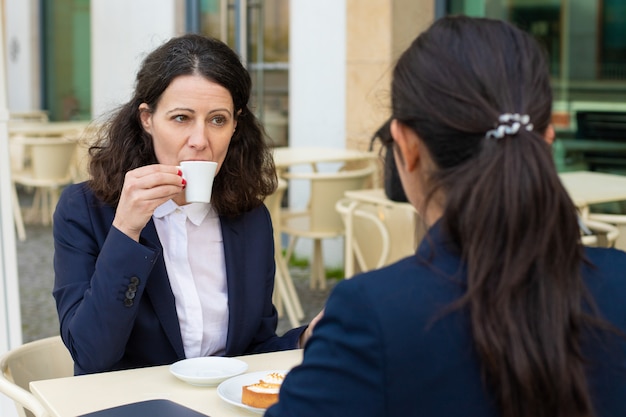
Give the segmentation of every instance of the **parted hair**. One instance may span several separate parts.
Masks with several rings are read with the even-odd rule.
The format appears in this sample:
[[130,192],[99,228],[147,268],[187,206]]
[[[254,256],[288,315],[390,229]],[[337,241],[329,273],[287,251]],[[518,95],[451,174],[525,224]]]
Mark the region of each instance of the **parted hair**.
[[[394,70],[392,85],[392,116],[415,131],[426,146],[436,166],[428,181],[427,205],[436,193],[445,197],[440,227],[458,247],[467,269],[466,292],[451,308],[469,312],[473,340],[482,367],[486,389],[495,394],[502,417],[590,417],[595,415],[586,375],[581,339],[593,329],[605,326],[588,306],[593,304],[585,289],[580,270],[586,262],[581,242],[576,209],[560,181],[553,161],[551,148],[544,136],[551,119],[552,95],[545,53],[530,35],[504,21],[452,15],[437,21],[416,39],[400,58]],[[486,132],[497,127],[499,116],[505,113],[528,114],[534,128],[499,138],[486,137]]]
[[164,91],[176,77],[187,75],[200,75],[226,88],[232,96],[237,123],[237,128],[232,138],[227,154],[213,185],[212,205],[220,215],[233,217],[243,213],[261,204],[264,198],[275,190],[277,181],[271,150],[258,120],[248,107],[251,87],[251,79],[236,53],[228,46],[219,40],[196,34],[188,34],[171,39],[147,55],[143,61],[136,77],[134,93],[130,101],[116,109],[99,129],[95,143],[90,149],[91,161],[89,167],[91,178],[89,184],[97,197],[114,207],[118,204],[126,172],[144,165],[157,163],[151,135],[142,128],[139,105],[146,102],[151,110],[155,110]]

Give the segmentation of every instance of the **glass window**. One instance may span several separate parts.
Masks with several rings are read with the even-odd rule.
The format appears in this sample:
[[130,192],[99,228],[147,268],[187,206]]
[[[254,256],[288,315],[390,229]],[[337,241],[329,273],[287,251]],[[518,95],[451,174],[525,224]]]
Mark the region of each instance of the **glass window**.
[[622,0],[447,0],[446,9],[447,14],[463,14],[504,19],[510,21],[535,36],[548,52],[554,91],[556,117],[569,127],[575,112],[580,109],[617,110],[626,111],[624,99],[626,92],[626,2]]
[[283,146],[287,144],[288,74],[289,50],[289,0],[198,0],[200,4],[200,31],[204,34],[222,39],[238,52],[251,74],[253,85],[251,107],[264,124],[267,133],[273,140],[274,144]]

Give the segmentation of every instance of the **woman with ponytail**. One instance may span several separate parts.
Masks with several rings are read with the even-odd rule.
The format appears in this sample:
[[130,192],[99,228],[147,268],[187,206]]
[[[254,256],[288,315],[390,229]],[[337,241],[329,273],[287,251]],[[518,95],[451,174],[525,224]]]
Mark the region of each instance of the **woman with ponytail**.
[[394,154],[405,193],[430,228],[415,255],[390,266],[339,283],[329,298],[324,315],[305,348],[303,364],[289,373],[281,389],[279,403],[267,411],[266,416],[282,416],[603,417],[626,416],[626,253],[612,249],[586,248],[581,245],[576,209],[559,180],[550,151],[555,132],[550,125],[552,97],[545,57],[531,36],[505,22],[460,16],[440,19],[418,37],[400,58],[393,72],[391,134],[387,149]]

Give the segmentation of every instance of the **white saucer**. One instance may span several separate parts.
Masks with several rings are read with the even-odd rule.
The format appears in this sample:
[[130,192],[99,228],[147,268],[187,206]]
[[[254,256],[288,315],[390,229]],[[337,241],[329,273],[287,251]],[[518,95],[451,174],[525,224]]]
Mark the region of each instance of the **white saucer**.
[[237,359],[222,357],[200,357],[181,360],[169,366],[169,371],[178,378],[192,385],[201,386],[214,386],[227,379],[245,372],[249,368],[247,363]]
[[242,388],[244,385],[248,385],[256,383],[266,375],[276,372],[286,374],[287,370],[267,370],[239,375],[228,379],[221,383],[217,388],[218,396],[223,400],[228,403],[255,413],[263,414],[267,409],[251,407],[241,402],[242,394]]

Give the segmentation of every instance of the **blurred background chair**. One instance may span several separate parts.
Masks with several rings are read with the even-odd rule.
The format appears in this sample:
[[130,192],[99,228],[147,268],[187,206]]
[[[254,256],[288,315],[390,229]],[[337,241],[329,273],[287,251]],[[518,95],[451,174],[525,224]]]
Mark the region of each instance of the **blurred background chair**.
[[20,417],[41,417],[48,416],[46,409],[29,390],[29,383],[32,381],[74,376],[74,363],[59,335],[27,343],[7,352],[0,357],[0,392],[14,401]]
[[615,225],[587,217],[588,218],[581,218],[582,225],[581,230],[581,240],[583,245],[597,247],[615,247],[617,241],[620,235],[620,231]]
[[310,193],[306,210],[296,211],[287,209],[282,212],[281,227],[282,232],[289,235],[290,239],[285,258],[286,263],[290,260],[299,238],[313,239],[313,252],[311,258],[311,271],[310,288],[326,288],[326,276],[322,246],[322,239],[340,237],[344,236],[344,226],[341,217],[335,208],[336,202],[344,197],[345,191],[363,189],[376,171],[376,166],[369,160],[365,166],[347,167],[335,172],[285,172],[281,174],[284,179],[291,181],[308,181],[310,185]]
[[9,123],[18,122],[48,122],[49,120],[48,113],[43,110],[30,110],[32,111],[14,112],[9,112]]
[[[12,179],[14,190],[14,196],[17,197],[17,185],[34,189],[33,200],[28,218],[34,221],[37,216],[44,225],[51,223],[52,214],[56,206],[61,188],[71,182],[71,163],[76,147],[76,142],[68,140],[62,137],[49,137],[25,136],[15,135],[10,140],[17,142],[27,150],[29,157],[28,162],[12,170]],[[22,227],[18,225],[18,230]]]
[[614,242],[614,247],[621,250],[626,251],[626,215],[622,214],[589,213],[587,217],[587,222],[599,222],[605,225],[608,224],[614,226],[618,231],[618,235]]
[[275,257],[276,269],[274,299],[274,303],[280,315],[283,313],[283,306],[286,311],[292,326],[297,328],[300,324],[300,320],[304,319],[304,313],[300,301],[285,260],[282,255],[281,234],[281,205],[283,197],[287,188],[287,182],[283,179],[279,177],[278,186],[274,193],[266,197],[264,202],[268,209],[271,217],[274,231]]
[[351,278],[357,271],[362,272],[379,268],[385,265],[389,257],[390,249],[390,238],[389,233],[385,225],[378,215],[376,206],[368,203],[363,203],[345,198],[336,202],[336,210],[341,214],[345,229],[345,239],[344,274],[345,278]]
[[[341,213],[345,226],[346,241],[345,250],[345,277],[348,278],[359,272],[363,272],[385,266],[405,257],[413,255],[425,232],[425,228],[415,210],[410,204],[394,202],[386,198],[379,201],[348,197],[339,201],[336,206],[337,211]],[[373,195],[367,191],[350,191],[345,194],[352,196]]]

